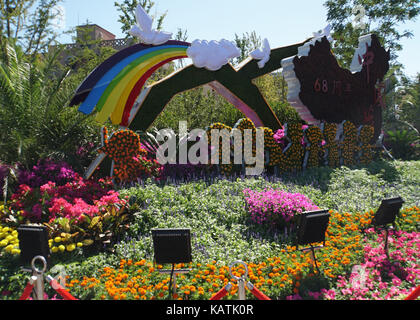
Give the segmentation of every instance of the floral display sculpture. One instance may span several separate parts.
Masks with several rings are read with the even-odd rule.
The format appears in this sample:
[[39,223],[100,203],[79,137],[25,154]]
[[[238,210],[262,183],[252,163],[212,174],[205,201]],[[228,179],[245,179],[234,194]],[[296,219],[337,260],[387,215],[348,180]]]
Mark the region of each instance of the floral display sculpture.
[[[338,167],[342,164],[351,166],[359,163],[365,165],[369,164],[373,159],[375,146],[371,143],[374,137],[374,126],[361,126],[358,131],[352,122],[347,121],[339,125],[335,123],[324,123],[320,126],[303,126],[299,123],[291,124],[285,124],[283,128],[275,133],[272,129],[266,127],[258,128],[264,130],[265,168],[272,167],[278,173],[294,171],[326,165],[330,167]],[[256,151],[257,128],[249,118],[239,120],[233,129],[221,123],[217,123],[210,126],[207,132],[210,143],[211,139],[210,131],[218,128],[223,139],[230,141],[230,145],[223,145],[221,140],[219,147],[219,159],[221,164],[223,152],[230,155],[231,160],[234,152],[235,130],[239,130],[241,134],[242,148],[244,154],[253,152],[251,156],[255,157]],[[226,175],[233,173],[234,164],[222,164],[219,167],[222,173]],[[252,130],[252,144],[245,142],[244,130]],[[245,150],[245,145],[252,146],[252,150]],[[230,137],[222,136],[229,133]]]
[[269,167],[280,166],[284,163],[284,156],[283,151],[279,143],[276,141],[274,137],[275,135],[272,129],[264,127],[264,141],[265,145],[264,146],[265,148],[268,152],[268,159],[267,164]]
[[[327,26],[322,32],[316,32],[308,39],[299,43],[272,49],[268,39],[264,39],[262,46],[251,52],[248,58],[244,60],[236,67],[231,64],[232,59],[241,58],[241,52],[236,43],[225,39],[208,41],[197,39],[190,43],[171,39],[173,34],[151,29],[152,18],[139,4],[136,9],[136,22],[129,33],[140,41],[119,51],[100,64],[79,86],[69,105],[78,106],[78,110],[86,115],[95,115],[95,120],[102,124],[109,120],[115,125],[137,131],[147,131],[166,107],[175,95],[200,87],[207,86],[224,98],[259,128],[269,127],[273,130],[282,130],[282,124],[254,81],[255,79],[281,69],[289,86],[288,100],[308,125],[317,125],[323,121],[339,122],[345,120],[350,120],[358,126],[370,124],[375,125],[375,139],[379,136],[382,123],[381,119],[383,99],[381,91],[376,87],[377,82],[382,82],[389,69],[390,52],[384,49],[376,35],[370,34],[360,38],[359,48],[355,53],[352,66],[356,71],[340,68],[331,49],[331,26]],[[148,81],[158,69],[174,61],[187,58],[193,62],[161,80],[149,85]],[[301,169],[300,163],[304,156],[303,148],[298,141],[292,141],[290,150],[286,150],[287,164],[285,170]],[[89,179],[105,158],[102,153],[92,163],[85,175]],[[280,153],[276,150],[277,158],[268,162],[281,162]],[[129,159],[131,171],[137,165],[135,160]]]
[[382,128],[383,100],[384,94],[380,88],[383,84],[385,76],[390,68],[391,53],[382,46],[379,36],[373,33],[360,36],[358,49],[355,51],[350,69],[342,68],[337,61],[337,57],[334,52],[330,30],[326,30],[325,34],[315,35],[311,40],[300,47],[298,55],[282,60],[283,74],[290,88],[288,98],[289,103],[297,110],[304,121],[311,125],[318,125],[321,121],[338,123],[345,121],[350,121],[358,127],[362,125],[370,125],[375,127],[375,138],[379,138]]
[[[338,124],[323,123],[323,129],[316,126],[303,126],[299,123],[285,124],[280,139],[278,131],[275,135],[273,130],[266,127],[258,128],[264,130],[264,135],[258,138],[264,139],[265,166],[274,168],[275,172],[294,172],[309,168],[318,167],[325,164],[331,167],[336,167],[340,165],[350,166],[360,163],[364,165],[369,164],[373,159],[373,154],[374,145],[371,144],[374,134],[374,126],[361,126],[358,131],[354,124],[346,120],[341,126],[342,133],[338,134]],[[112,136],[108,138],[108,129],[103,127],[103,145],[99,151],[112,159],[114,163],[113,170],[113,175],[115,182],[120,184],[136,182],[140,178],[154,177],[159,179],[163,167],[154,159],[150,159],[146,150],[142,147],[139,135],[127,129],[115,132]],[[242,153],[241,158],[243,164],[245,159],[256,158],[256,145],[262,142],[258,140],[257,129],[253,122],[248,117],[238,121],[234,128],[228,126],[221,123],[216,123],[208,127],[207,136],[213,158],[216,151],[218,162],[217,168],[221,174],[227,176],[232,174],[235,169],[233,158],[235,147],[238,141],[235,132],[239,132]],[[218,130],[219,142],[212,142],[212,130]],[[284,149],[284,142],[285,138],[290,142]],[[251,130],[251,136],[245,134],[247,130]],[[210,162],[210,168],[216,164]],[[327,160],[322,164],[323,157]],[[245,141],[250,137],[252,141]]]
[[307,144],[304,163],[306,168],[312,168],[320,166],[320,160],[323,153],[323,149],[322,145],[324,141],[322,132],[320,128],[316,126],[313,126],[306,129],[304,133],[305,133],[305,140]]
[[291,142],[284,151],[286,166],[286,171],[298,171],[302,170],[303,161],[304,157],[304,148],[302,144],[303,134],[302,125],[294,123],[289,125],[285,125],[286,129],[286,134],[288,138]]
[[105,154],[114,161],[113,175],[117,183],[127,183],[135,181],[140,177],[147,176],[159,176],[160,166],[156,160],[147,159],[147,151],[141,147],[140,137],[137,134],[130,130],[121,130],[108,137],[108,130],[105,126],[103,129],[103,146],[98,151]]
[[[248,118],[244,118],[239,120],[234,127],[234,129],[238,129],[241,133],[242,139],[242,151],[243,149],[245,159],[250,156],[255,157],[256,155],[256,127],[252,121]],[[249,143],[245,143],[245,137],[246,139],[245,131],[247,130],[251,130],[252,132],[252,147],[250,151],[249,149]]]
[[223,164],[223,154],[231,154],[232,148],[231,142],[228,146],[223,144],[223,140],[227,138],[230,142],[231,131],[232,133],[232,128],[224,124],[220,123],[215,123],[210,126],[207,130],[207,136],[209,145],[213,146],[211,130],[219,130],[220,134],[219,145],[218,151],[219,159],[219,166],[221,174],[225,175],[229,175],[233,170],[233,164],[230,158],[229,160],[231,162],[228,164]]
[[359,162],[364,165],[366,165],[372,162],[374,153],[373,152],[374,147],[371,143],[374,137],[374,127],[372,126],[362,126],[360,129],[359,137],[358,141],[359,143],[360,153]]
[[324,123],[324,136],[326,143],[323,147],[325,152],[326,162],[329,167],[338,167],[340,163],[340,149],[339,144],[336,138],[337,136],[338,126],[334,123]]
[[344,121],[342,125],[343,127],[342,153],[343,164],[346,166],[352,166],[356,164],[356,155],[359,149],[357,145],[357,128],[352,122],[348,121]]

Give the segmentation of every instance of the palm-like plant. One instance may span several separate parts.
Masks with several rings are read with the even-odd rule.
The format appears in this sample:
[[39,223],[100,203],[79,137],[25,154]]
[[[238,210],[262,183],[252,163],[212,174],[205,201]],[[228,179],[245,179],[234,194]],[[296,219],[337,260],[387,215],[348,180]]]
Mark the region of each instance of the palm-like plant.
[[387,141],[391,149],[391,151],[395,158],[405,160],[410,160],[414,155],[414,147],[417,142],[418,144],[418,138],[412,131],[404,130],[396,130],[392,131],[387,131],[388,136]]
[[26,58],[18,47],[6,44],[6,59],[0,62],[0,149],[0,160],[9,164],[18,162],[27,167],[34,165],[39,158],[50,157],[62,160],[69,160],[76,151],[77,147],[98,136],[99,128],[92,120],[73,109],[66,107],[77,84],[72,82],[72,76],[69,69],[65,70],[58,64],[59,50],[38,58],[30,64],[26,62]]

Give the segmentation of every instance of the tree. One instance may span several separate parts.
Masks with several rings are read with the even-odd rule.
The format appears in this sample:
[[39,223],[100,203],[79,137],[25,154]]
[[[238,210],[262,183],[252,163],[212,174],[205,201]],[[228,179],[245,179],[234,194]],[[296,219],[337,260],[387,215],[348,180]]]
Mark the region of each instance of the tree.
[[34,60],[38,54],[47,51],[50,45],[55,42],[58,34],[54,29],[51,24],[57,13],[54,13],[52,9],[63,0],[0,0],[0,40],[1,58],[5,62],[8,56],[6,52],[7,43],[12,45],[16,44],[20,46],[25,54],[29,56],[31,60]]
[[[361,35],[374,32],[378,35],[381,40],[382,44],[391,50],[391,59],[395,64],[399,53],[397,52],[402,50],[401,39],[406,38],[411,38],[413,35],[410,30],[399,31],[400,25],[416,19],[420,12],[420,5],[418,0],[327,0],[324,4],[328,11],[327,18],[334,30],[333,37],[337,41],[334,52],[343,67],[348,68],[351,64],[355,49],[358,45],[358,40]],[[355,24],[356,19],[360,14],[364,14],[362,23]],[[353,10],[359,6],[364,9],[360,11]]]
[[414,80],[405,79],[406,85],[402,87],[398,90],[398,95],[396,115],[398,120],[403,122],[414,131],[419,135],[420,129],[420,73],[418,73]]
[[77,83],[71,80],[69,68],[63,70],[57,69],[57,59],[60,51],[37,58],[28,64],[27,58],[17,45],[6,44],[7,63],[0,60],[0,150],[0,161],[9,164],[19,163],[28,168],[36,164],[39,159],[50,157],[57,160],[65,160],[74,165],[80,164],[74,156],[77,152],[77,148],[89,142],[94,142],[97,138],[100,128],[91,117],[84,116],[74,108],[67,108],[66,106],[74,92]]
[[255,31],[250,32],[252,33],[245,33],[240,37],[236,34],[235,33],[235,38],[234,40],[241,53],[239,57],[234,59],[232,62],[235,66],[239,64],[244,60],[248,58],[250,53],[261,46],[262,42],[261,37],[257,35]]
[[28,11],[33,5],[35,1],[33,0],[16,1],[10,0],[4,0],[0,2],[0,12],[1,16],[0,25],[0,32],[1,36],[7,37],[8,39],[17,38],[21,30],[28,15]]

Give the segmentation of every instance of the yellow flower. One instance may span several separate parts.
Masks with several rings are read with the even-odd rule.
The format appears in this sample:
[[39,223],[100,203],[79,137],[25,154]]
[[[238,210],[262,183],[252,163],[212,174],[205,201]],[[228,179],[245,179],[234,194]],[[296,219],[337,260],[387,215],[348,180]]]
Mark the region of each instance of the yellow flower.
[[60,252],[64,252],[66,249],[64,245],[60,245],[58,248]]
[[69,246],[68,244],[66,248],[68,252],[71,252],[75,250],[76,249],[76,245],[74,244],[70,244]]

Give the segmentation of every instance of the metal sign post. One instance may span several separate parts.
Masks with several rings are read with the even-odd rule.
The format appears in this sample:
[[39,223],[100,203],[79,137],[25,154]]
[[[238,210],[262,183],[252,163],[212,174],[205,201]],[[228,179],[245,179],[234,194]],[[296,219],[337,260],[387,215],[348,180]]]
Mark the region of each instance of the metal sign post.
[[177,294],[176,293],[176,278],[177,274],[186,274],[193,270],[190,269],[182,269],[178,270],[159,270],[158,272],[162,274],[171,274],[173,271],[173,278],[172,283],[173,295]]
[[313,264],[316,268],[318,272],[319,274],[320,272],[316,258],[315,253],[315,249],[320,249],[324,248],[324,245],[319,246],[315,247],[312,246],[312,244],[310,248],[299,249],[303,252],[311,251],[311,259]]
[[[247,264],[242,261],[236,261],[232,263],[230,267],[230,274],[232,278],[238,282],[238,292],[239,300],[243,301],[246,300],[245,283],[249,273]],[[233,274],[233,267],[238,264],[243,265],[245,268],[245,273],[242,277],[238,277],[234,275]]]
[[[47,267],[47,263],[46,259],[42,256],[37,256],[35,257],[34,257],[31,263],[33,274],[32,279],[34,283],[35,300],[44,300],[44,293],[45,289],[44,284],[44,274],[46,271]],[[42,262],[43,266],[42,265],[42,269],[38,269],[35,265],[36,261],[38,261],[38,260]]]

